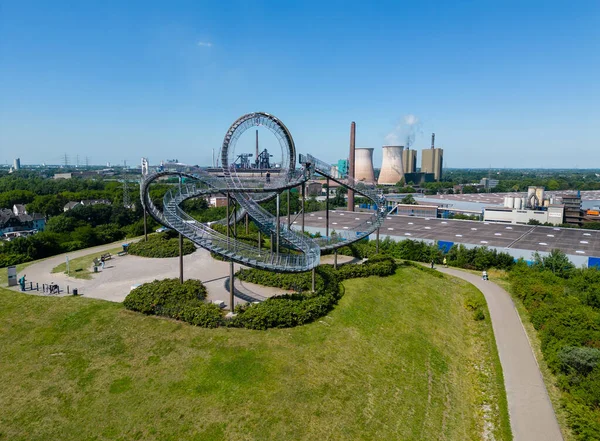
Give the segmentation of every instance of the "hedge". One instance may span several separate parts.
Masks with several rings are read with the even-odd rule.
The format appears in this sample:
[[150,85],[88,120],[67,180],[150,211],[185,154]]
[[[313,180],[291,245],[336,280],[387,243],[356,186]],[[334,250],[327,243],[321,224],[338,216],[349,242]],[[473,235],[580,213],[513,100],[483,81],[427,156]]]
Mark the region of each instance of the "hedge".
[[514,258],[509,254],[485,247],[468,248],[463,245],[454,245],[445,255],[436,244],[431,244],[421,241],[408,239],[397,242],[387,238],[380,241],[379,253],[377,253],[375,241],[363,240],[339,249],[337,254],[348,255],[361,258],[368,258],[378,255],[387,255],[399,259],[430,263],[433,259],[436,264],[441,264],[445,256],[448,266],[470,269],[481,270],[492,268],[509,269],[514,265]]
[[239,279],[268,286],[272,286],[285,289],[295,289],[301,292],[272,297],[260,303],[243,305],[236,308],[237,315],[230,322],[230,326],[262,330],[275,327],[279,328],[292,327],[311,322],[327,314],[343,295],[343,287],[340,282],[346,279],[373,276],[388,276],[394,274],[396,267],[394,259],[384,256],[376,257],[360,265],[345,265],[336,270],[330,265],[322,265],[316,269],[315,292],[310,292],[312,281],[312,276],[310,272],[299,274],[279,274],[262,270],[248,269],[241,270],[236,274]]
[[[158,258],[162,258],[177,257],[179,254],[179,240],[177,237],[173,238],[169,238],[168,234],[164,233],[160,233],[148,237],[148,241],[143,241],[143,240],[130,244],[128,250],[129,254],[145,257]],[[196,249],[195,245],[188,239],[184,239],[183,246],[183,254],[185,255],[193,253]]]
[[[327,314],[343,295],[343,287],[340,282],[346,279],[376,275],[384,277],[394,274],[396,267],[395,260],[387,256],[376,256],[359,265],[345,265],[336,270],[330,265],[322,265],[316,269],[316,292],[311,292],[312,278],[311,272],[299,274],[285,274],[253,269],[243,269],[237,272],[238,279],[269,286],[299,291],[270,298],[259,304],[247,304],[236,308],[237,315],[228,322],[228,326],[262,330],[276,327],[280,328],[296,326],[311,322]],[[145,284],[131,291],[124,301],[124,305],[128,309],[150,315],[161,315],[190,323],[194,325],[213,328],[224,324],[221,311],[217,306],[205,303],[206,289],[199,281],[187,280],[181,285],[177,279],[166,279]]]
[[124,301],[124,306],[128,309],[150,315],[157,315],[164,316],[187,322],[194,325],[211,328],[215,328],[222,324],[222,314],[220,308],[213,304],[205,303],[207,292],[203,284],[196,280],[187,280],[182,284],[176,279],[164,279],[144,284],[132,290]]
[[[600,297],[600,270],[593,268],[580,269],[574,268],[567,272],[561,271],[558,267],[554,273],[544,265],[536,264],[529,268],[525,262],[519,262],[509,273],[512,293],[522,301],[539,336],[544,360],[556,376],[558,385],[562,392],[561,403],[567,413],[567,421],[577,440],[600,440],[600,305],[598,301]],[[563,258],[556,251],[558,257]]]

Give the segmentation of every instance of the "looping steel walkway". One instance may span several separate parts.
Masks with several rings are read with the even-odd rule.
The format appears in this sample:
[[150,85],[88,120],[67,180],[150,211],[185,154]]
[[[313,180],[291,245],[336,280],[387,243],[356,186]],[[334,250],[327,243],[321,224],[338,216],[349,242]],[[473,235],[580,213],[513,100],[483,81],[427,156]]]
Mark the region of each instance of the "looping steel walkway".
[[479,276],[455,269],[437,268],[442,272],[462,279],[471,283],[483,293],[487,302],[500,358],[503,370],[512,432],[515,441],[564,441],[539,368],[520,318],[509,294],[493,282],[482,280]]

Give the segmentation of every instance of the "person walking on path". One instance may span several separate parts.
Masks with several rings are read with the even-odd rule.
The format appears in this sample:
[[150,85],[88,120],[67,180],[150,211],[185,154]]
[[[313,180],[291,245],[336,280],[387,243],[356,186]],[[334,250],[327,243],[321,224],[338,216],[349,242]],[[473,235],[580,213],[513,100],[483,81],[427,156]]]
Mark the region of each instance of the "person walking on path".
[[444,256],[443,263],[444,267],[448,268],[446,267],[448,267],[447,262],[446,256],[445,258]]
[[267,171],[266,176],[266,182],[267,184],[270,183],[270,172]]
[[431,263],[431,269],[434,269],[434,261],[432,258]]
[[25,291],[26,275],[23,275],[19,280],[18,282],[20,286],[22,292],[24,292]]
[[105,267],[105,258],[103,255],[101,258],[101,264],[103,270]]

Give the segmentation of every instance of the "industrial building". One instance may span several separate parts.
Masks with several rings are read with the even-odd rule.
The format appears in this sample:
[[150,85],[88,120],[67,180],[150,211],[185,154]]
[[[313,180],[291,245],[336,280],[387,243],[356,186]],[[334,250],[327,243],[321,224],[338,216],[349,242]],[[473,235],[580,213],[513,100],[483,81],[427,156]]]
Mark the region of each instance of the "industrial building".
[[378,185],[394,185],[404,178],[404,173],[402,161],[403,146],[383,146],[383,156],[381,170],[378,179]]
[[579,193],[575,195],[562,195],[562,201],[564,205],[565,213],[565,223],[575,225],[581,227],[583,224],[583,212],[581,208],[581,197]]
[[13,170],[16,171],[20,170],[21,166],[20,162],[20,158],[15,158],[13,162]]
[[[455,244],[463,244],[468,247],[484,246],[508,253],[517,258],[532,259],[532,252],[539,252],[543,255],[554,249],[559,249],[567,254],[571,261],[578,266],[584,265],[600,256],[600,231],[543,226],[513,225],[474,221],[441,219],[433,217],[403,216],[389,215],[380,230],[380,238],[389,238],[398,242],[405,239],[421,240],[426,242],[445,241]],[[363,222],[371,214],[356,212],[349,216],[347,211],[330,211],[330,224],[337,230],[350,229]],[[306,216],[306,230],[310,232],[324,234],[326,218],[324,212],[314,212]]]
[[402,158],[403,168],[404,174],[411,173],[415,173],[417,168],[417,154],[416,150],[412,150],[408,147],[402,151]]
[[348,174],[349,168],[349,161],[346,159],[339,159],[337,163],[337,168],[338,172],[341,176],[345,176]]
[[422,150],[421,165],[421,173],[433,173],[435,181],[440,181],[442,177],[443,161],[443,149],[439,148],[435,148],[435,133],[432,134],[432,141],[431,148]]
[[488,221],[518,224],[527,224],[532,220],[545,224],[559,225],[564,222],[565,214],[565,205],[556,203],[556,199],[552,196],[547,196],[543,187],[530,186],[526,196],[505,196],[503,207],[486,207],[484,210],[484,220]]
[[355,148],[355,174],[354,179],[357,181],[361,181],[372,184],[376,182],[374,173],[373,160],[373,148]]

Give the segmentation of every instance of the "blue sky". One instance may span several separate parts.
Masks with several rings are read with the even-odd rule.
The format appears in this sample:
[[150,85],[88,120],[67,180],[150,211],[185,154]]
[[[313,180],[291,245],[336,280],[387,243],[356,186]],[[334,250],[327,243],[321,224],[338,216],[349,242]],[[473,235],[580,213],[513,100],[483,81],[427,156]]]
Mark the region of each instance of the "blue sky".
[[[398,124],[412,114],[419,122],[414,148],[428,147],[432,131],[449,167],[600,167],[600,1],[550,1],[292,2],[116,1],[0,1],[0,163],[20,156],[23,163],[59,163],[66,152],[74,164],[76,154],[95,163],[139,163],[140,156],[148,156],[152,164],[172,157],[188,163],[210,164],[213,147],[217,152],[229,125],[244,113],[260,110],[277,115],[291,130],[299,152],[307,152],[330,162],[347,156],[350,121],[357,122],[357,146],[375,148],[375,167],[381,163],[381,146],[396,136],[403,143],[405,129]],[[264,135],[265,146],[275,145]]]

